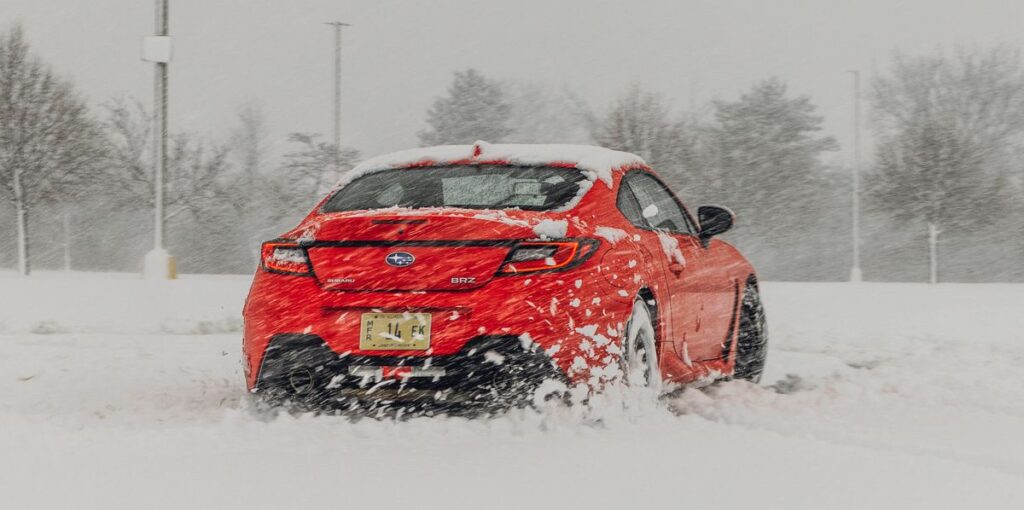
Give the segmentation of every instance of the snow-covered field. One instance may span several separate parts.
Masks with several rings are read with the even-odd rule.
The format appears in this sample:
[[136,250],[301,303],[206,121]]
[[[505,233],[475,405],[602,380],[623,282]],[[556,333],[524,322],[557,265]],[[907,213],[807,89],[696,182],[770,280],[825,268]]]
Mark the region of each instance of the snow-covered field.
[[281,508],[702,508],[1024,508],[1024,285],[805,284],[767,283],[764,290],[771,337],[769,368],[764,384],[729,383],[655,404],[640,395],[612,396],[594,411],[519,412],[497,419],[416,418],[401,422],[305,416],[268,418],[247,408],[239,359],[239,316],[249,277],[193,277],[166,283],[145,282],[134,275],[42,274],[26,279],[0,274],[0,509]]

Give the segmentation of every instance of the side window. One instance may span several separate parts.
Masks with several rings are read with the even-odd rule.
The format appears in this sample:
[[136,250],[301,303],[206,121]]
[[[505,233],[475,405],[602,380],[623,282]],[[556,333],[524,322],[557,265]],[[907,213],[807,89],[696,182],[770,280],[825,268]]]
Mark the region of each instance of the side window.
[[635,195],[640,210],[640,214],[649,227],[679,233],[695,234],[685,214],[676,200],[660,182],[648,174],[637,172],[627,176],[626,183]]
[[619,190],[617,198],[616,205],[619,210],[628,221],[634,225],[643,228],[649,228],[642,215],[641,208],[638,203],[636,198],[627,183],[627,179],[623,179],[622,183]]

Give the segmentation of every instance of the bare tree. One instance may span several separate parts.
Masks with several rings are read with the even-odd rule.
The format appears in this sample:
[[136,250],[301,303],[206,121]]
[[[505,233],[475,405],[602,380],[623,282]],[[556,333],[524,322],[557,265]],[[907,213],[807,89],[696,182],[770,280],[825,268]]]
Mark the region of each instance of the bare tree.
[[231,222],[234,228],[225,233],[245,252],[250,266],[254,266],[258,260],[260,241],[267,239],[272,230],[279,227],[279,222],[287,213],[281,193],[284,188],[281,177],[270,173],[269,148],[266,119],[261,108],[254,104],[246,104],[239,108],[237,115],[237,123],[229,138],[228,144],[233,168],[219,182],[220,196],[231,209],[234,218]]
[[200,213],[211,208],[211,204],[222,205],[222,194],[217,185],[218,179],[227,172],[229,148],[224,145],[199,141],[187,134],[178,133],[172,136],[172,147],[168,156],[169,163],[168,196],[168,211],[166,215],[168,222],[180,214],[188,213],[188,221],[199,220],[198,227],[212,227],[208,218]]
[[662,96],[644,89],[636,83],[628,88],[613,104],[605,114],[599,117],[593,114],[588,115],[591,136],[597,144],[608,148],[630,152],[639,155],[655,169],[674,166],[678,152],[681,135],[680,124],[671,119],[669,104]]
[[[100,181],[109,199],[131,209],[153,208],[153,201],[152,116],[139,101],[125,98],[115,98],[104,105],[105,114],[103,123],[106,145],[103,172]],[[211,194],[221,194],[221,180],[229,166],[229,146],[199,139],[194,134],[178,132],[171,135],[168,152],[167,205],[166,216],[168,220],[187,211],[201,210]]]
[[[245,217],[233,209],[235,197],[249,190],[239,190],[235,187],[248,181],[236,177],[231,162],[231,145],[203,139],[191,133],[178,132],[172,134],[169,141],[166,194],[167,206],[165,213],[168,231],[168,242],[176,253],[182,253],[180,260],[183,271],[211,267],[228,267],[226,261],[238,260],[241,248],[231,245],[239,231],[246,230],[238,222]],[[152,114],[138,101],[117,97],[105,104],[104,126],[106,135],[106,157],[97,182],[105,204],[115,206],[125,211],[152,211],[153,205]]]
[[70,83],[58,77],[37,57],[32,54],[20,26],[15,26],[0,38],[0,187],[7,192],[16,212],[18,269],[22,275],[30,273],[28,217],[33,206],[44,200],[60,199],[66,196],[88,176],[87,171],[101,156],[100,132],[90,117],[85,103],[78,97]]
[[874,205],[901,220],[919,219],[934,225],[967,227],[978,218],[991,218],[1007,206],[1002,191],[1009,177],[1011,153],[1024,134],[1024,68],[1019,51],[1004,46],[985,51],[958,48],[952,55],[941,52],[920,56],[895,55],[889,72],[875,80],[873,94],[874,126],[878,137],[877,158],[869,191]]
[[307,133],[292,133],[289,137],[289,141],[299,145],[299,148],[285,155],[284,169],[287,189],[286,194],[291,200],[310,200],[314,199],[333,187],[343,172],[350,168],[360,154],[353,148],[337,148],[334,144],[318,141],[319,135]]
[[[131,209],[153,208],[153,175],[152,140],[153,117],[138,100],[121,97],[116,97],[102,105],[103,115],[102,127],[106,136],[106,163],[102,169],[103,174],[101,180],[109,198],[108,203]],[[116,181],[117,186],[108,186]]]

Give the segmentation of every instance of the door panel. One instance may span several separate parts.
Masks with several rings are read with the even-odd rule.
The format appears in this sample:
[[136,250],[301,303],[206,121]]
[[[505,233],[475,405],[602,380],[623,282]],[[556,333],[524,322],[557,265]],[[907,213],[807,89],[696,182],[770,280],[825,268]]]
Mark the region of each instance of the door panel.
[[734,276],[735,272],[732,267],[733,253],[722,241],[712,240],[704,252],[705,267],[702,272],[700,285],[704,303],[703,320],[701,339],[701,359],[717,359],[722,357],[724,349],[731,339],[737,306],[737,298],[740,285]]
[[695,361],[704,361],[722,358],[723,344],[726,340],[733,315],[734,291],[732,280],[716,258],[713,249],[700,247],[700,265],[690,276],[692,280],[690,284],[699,295],[699,307],[695,312],[694,333],[689,342],[690,357]]
[[626,175],[623,181],[635,200],[625,202],[630,205],[626,214],[637,227],[653,232],[654,244],[649,250],[657,253],[664,268],[665,284],[668,288],[668,302],[661,304],[663,313],[670,323],[668,338],[663,340],[661,364],[664,373],[673,380],[686,381],[694,377],[693,363],[703,355],[700,351],[694,352],[694,346],[700,346],[699,334],[702,323],[703,296],[700,276],[703,271],[703,248],[695,236],[694,227],[679,202],[663,184],[647,172],[635,172]]
[[[666,258],[675,263],[675,270],[667,271],[667,279],[671,295],[671,313],[674,332],[673,345],[674,354],[689,367],[693,361],[700,360],[699,342],[702,323],[703,295],[698,276],[702,274],[704,265],[702,249],[693,236],[687,235],[660,233],[663,249],[666,253]],[[666,241],[666,237],[675,242],[675,247]],[[678,250],[678,256],[672,256],[674,250]]]
[[[686,280],[685,275],[699,263],[691,245],[676,240],[675,236],[662,232],[648,230],[641,232],[641,243],[646,247],[658,269],[659,275],[659,320],[664,323],[658,347],[660,371],[666,380],[678,382],[688,382],[699,376],[686,354],[686,341],[692,335],[694,326],[691,315],[679,312],[695,306],[694,302],[700,297],[695,289],[688,289],[683,284]],[[673,256],[672,241],[678,242],[678,256]]]

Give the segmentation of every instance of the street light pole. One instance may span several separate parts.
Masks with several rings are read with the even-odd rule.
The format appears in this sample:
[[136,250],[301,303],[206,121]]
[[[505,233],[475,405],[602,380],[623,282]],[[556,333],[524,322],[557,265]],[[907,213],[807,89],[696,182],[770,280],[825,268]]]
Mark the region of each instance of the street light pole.
[[852,265],[850,273],[850,282],[862,282],[862,272],[860,262],[860,185],[861,161],[861,111],[860,102],[861,98],[860,87],[860,74],[859,70],[848,71],[853,75],[854,115],[854,142],[853,146],[854,158],[852,172]]
[[168,111],[168,70],[172,49],[169,35],[168,0],[155,0],[155,35],[144,39],[143,52],[143,59],[155,63],[154,86],[154,245],[153,250],[146,255],[144,261],[144,274],[147,278],[160,279],[172,279],[176,277],[173,259],[164,248],[165,216],[166,201],[165,197]]
[[324,23],[334,27],[335,35],[334,72],[335,70],[334,85],[334,96],[333,129],[335,152],[335,170],[340,172],[340,162],[341,140],[341,108],[340,104],[341,98],[341,61],[342,39],[342,29],[352,25],[339,21]]
[[[164,210],[165,204],[164,191],[166,168],[167,129],[167,100],[168,62],[156,62],[155,67],[155,75],[154,104],[156,129],[154,154],[155,160],[155,207],[154,250],[162,250],[164,246],[163,238],[165,222],[164,217]],[[156,0],[156,36],[168,36],[168,0]]]

